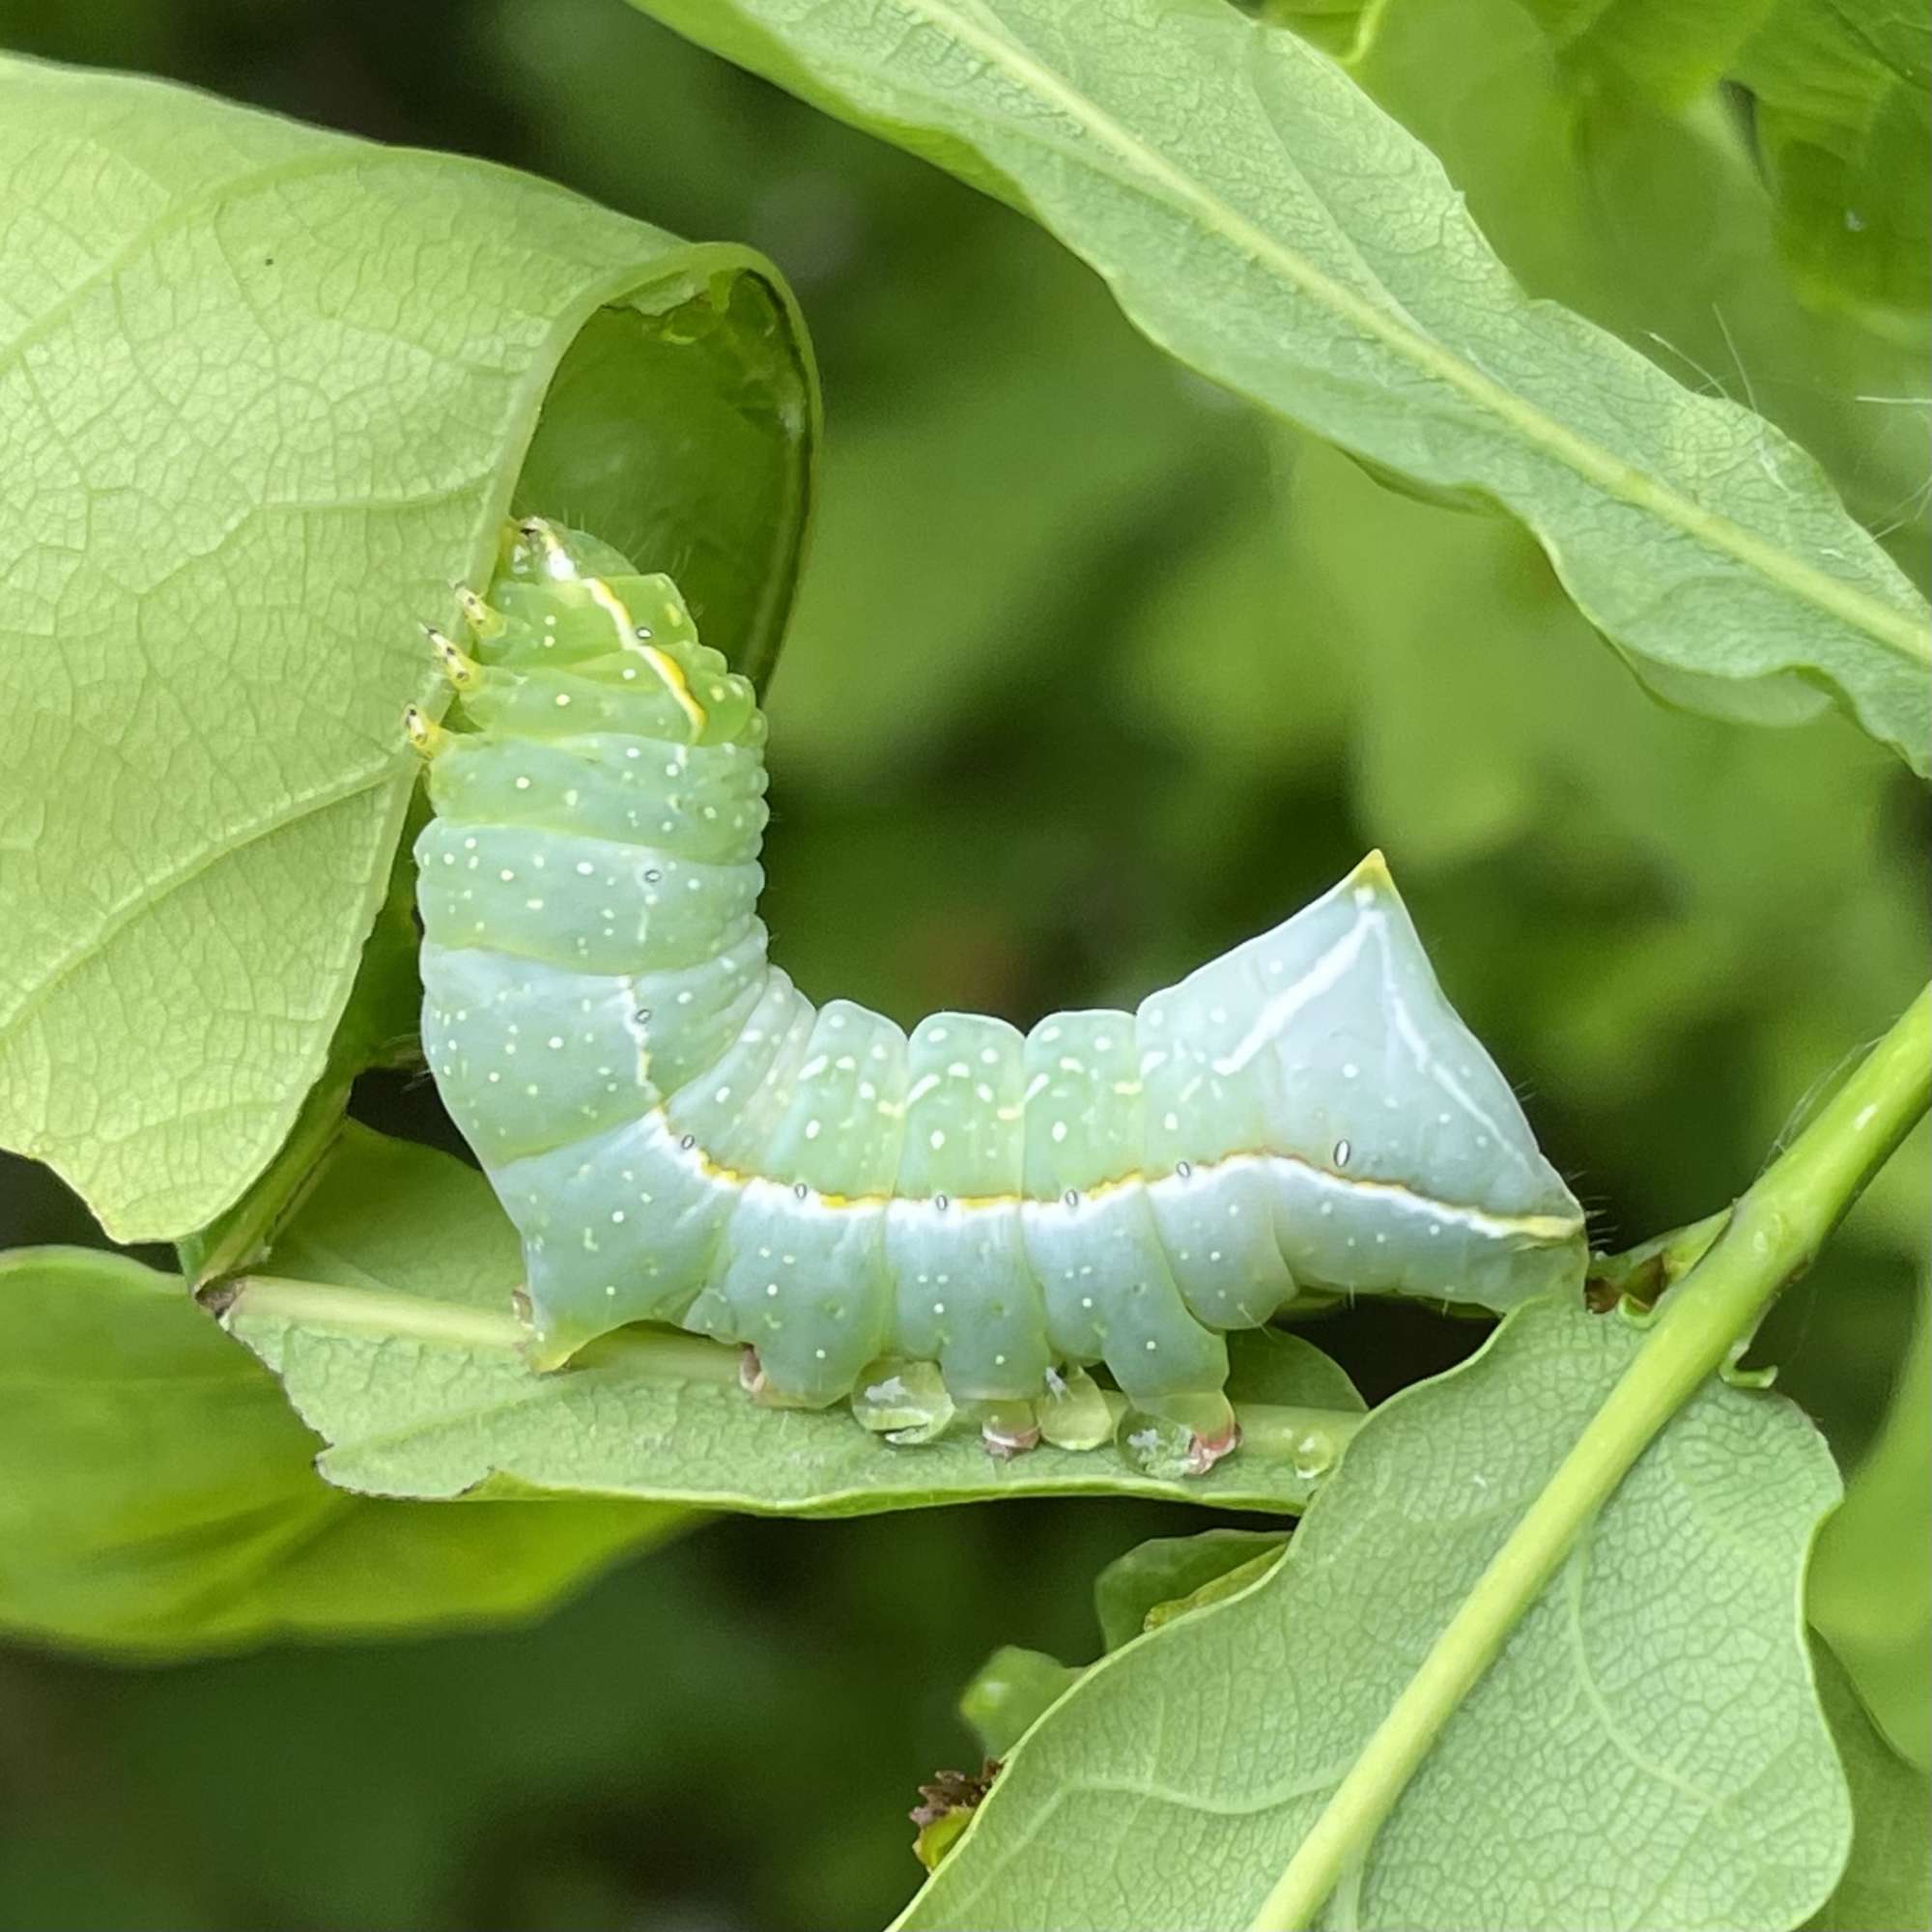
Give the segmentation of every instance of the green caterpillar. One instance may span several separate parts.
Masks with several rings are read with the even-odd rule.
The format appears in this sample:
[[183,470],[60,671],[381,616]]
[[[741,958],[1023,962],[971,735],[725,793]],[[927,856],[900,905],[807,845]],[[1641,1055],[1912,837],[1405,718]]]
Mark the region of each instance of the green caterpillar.
[[448,730],[410,713],[437,815],[418,839],[425,1051],[442,1096],[524,1238],[538,1359],[552,1366],[619,1323],[668,1322],[745,1347],[748,1384],[769,1401],[819,1407],[847,1397],[872,1425],[917,1440],[970,1405],[996,1451],[1105,1439],[1094,1364],[1139,1407],[1189,1419],[1199,1468],[1235,1444],[1225,1333],[1264,1323],[1307,1291],[1396,1293],[1501,1307],[1581,1275],[1582,1214],[1536,1144],[1507,1082],[1445,1002],[1378,853],[1304,911],[1125,1011],[1060,1011],[1022,1034],[990,1016],[941,1011],[911,1031],[844,1000],[815,1009],[768,957],[758,914],[766,724],[751,687],[699,640],[675,587],[583,535],[529,521],[507,531],[487,599],[462,593],[474,654],[431,633],[469,729]]

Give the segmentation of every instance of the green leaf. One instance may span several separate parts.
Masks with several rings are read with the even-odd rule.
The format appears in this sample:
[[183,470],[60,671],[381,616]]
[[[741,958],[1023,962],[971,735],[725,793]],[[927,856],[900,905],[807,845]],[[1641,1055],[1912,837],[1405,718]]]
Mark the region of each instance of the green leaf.
[[1275,24],[1289,27],[1346,66],[1358,62],[1370,48],[1386,12],[1387,0],[1233,0],[1245,11]]
[[742,248],[688,245],[509,171],[453,156],[380,148],[140,79],[0,59],[0,1140],[56,1167],[118,1239],[171,1238],[214,1220],[281,1147],[320,1074],[386,882],[414,775],[398,724],[406,701],[438,702],[417,624],[454,621],[451,581],[479,574],[511,504],[566,511],[680,576],[711,637],[753,671],[768,667],[794,576],[815,401],[803,335],[774,270]]
[[1817,297],[1923,314],[1932,258],[1923,183],[1932,160],[1932,70],[1923,10],[1889,0],[1525,0],[1570,65],[1600,80],[1607,71],[1667,104],[1685,104],[1724,76],[1751,91],[1755,142],[1776,201],[1787,252]]
[[1215,0],[1134,0],[1070,24],[1055,0],[646,0],[647,10],[705,44],[1024,207],[1106,277],[1130,318],[1170,353],[1416,488],[1509,510],[1534,531],[1577,604],[1656,687],[1675,698],[1763,721],[1803,715],[1826,690],[1921,771],[1932,767],[1922,686],[1931,653],[1921,599],[1831,493],[1809,459],[1748,410],[1687,391],[1630,347],[1549,304],[1529,301],[1501,267],[1435,160],[1322,53]]
[[281,1635],[336,1636],[530,1613],[624,1552],[660,1539],[689,1520],[679,1511],[595,1500],[557,1508],[514,1503],[440,1509],[345,1496],[314,1474],[315,1444],[268,1375],[195,1304],[182,1282],[117,1255],[46,1248],[0,1255],[0,1628],[15,1634],[98,1648],[174,1656]]
[[[1538,839],[1544,870],[1600,883],[1612,865],[1650,867],[1696,909],[1684,933],[1702,969],[1732,988],[1790,898],[1821,913],[1868,889],[1868,878],[1847,870],[1846,855],[1874,845],[1894,765],[1833,719],[1775,735],[1731,732],[1702,718],[1661,711],[1604,660],[1579,654],[1586,631],[1533,547],[1513,527],[1446,513],[1378,489],[1332,452],[1304,446],[1284,520],[1287,548],[1343,640],[1363,705],[1354,742],[1354,783],[1367,831],[1401,854],[1404,868],[1446,867]],[[1751,858],[1767,844],[1782,855],[1781,894],[1765,895]],[[1408,561],[1404,573],[1378,568],[1392,554]],[[1822,823],[1816,802],[1827,795],[1837,803]],[[1445,740],[1466,749],[1453,759],[1440,755]],[[1628,1027],[1616,1044],[1629,1057]]]
[[1067,1665],[1044,1653],[1009,1645],[994,1651],[960,1693],[959,1711],[988,1758],[1003,1758],[1033,1722],[1084,1674],[1080,1667]]
[[[1922,1770],[1932,1763],[1932,1578],[1922,1558],[1932,1534],[1932,1316],[1922,1301],[1914,1347],[1901,1367],[1882,1434],[1853,1476],[1844,1503],[1822,1530],[1809,1580],[1808,1613],[1854,1679],[1893,1747]],[[1918,1163],[1918,1210],[1923,1210],[1922,1163]]]
[[1852,1849],[1846,1868],[1831,1897],[1806,1924],[1806,1932],[1918,1932],[1932,1922],[1932,1846],[1925,1827],[1932,1810],[1932,1781],[1921,1767],[1909,1764],[1892,1750],[1861,1702],[1847,1673],[1828,1645],[1814,1640],[1812,1652],[1821,1700],[1832,1727],[1850,1788],[1854,1818]]
[[1521,0],[1544,28],[1568,67],[1600,79],[1606,73],[1634,84],[1653,98],[1683,104],[1721,78],[1743,43],[1775,7],[1774,0]]
[[[526,1365],[510,1300],[523,1276],[520,1244],[479,1174],[433,1151],[353,1128],[270,1255],[277,1276],[243,1280],[224,1314],[227,1326],[281,1376],[291,1402],[328,1445],[317,1464],[328,1480],[355,1492],[409,1497],[614,1495],[769,1514],[838,1516],[1016,1495],[1093,1493],[1156,1495],[1217,1507],[1298,1513],[1322,1478],[1296,1474],[1293,1456],[1251,1443],[1200,1479],[1160,1479],[1140,1473],[1108,1447],[1083,1454],[1042,1446],[1005,1463],[986,1456],[970,1423],[921,1448],[896,1448],[868,1434],[841,1409],[813,1413],[761,1407],[738,1386],[738,1351],[673,1331],[633,1328],[605,1339],[557,1373],[538,1374]],[[1339,1446],[1355,1429],[1361,1399],[1313,1345],[1286,1336],[1263,1344],[1253,1372],[1269,1391],[1267,1406],[1243,1411],[1257,1435],[1322,1429]]]
[[1874,529],[1922,590],[1925,581],[1923,330],[1872,327],[1863,312],[1821,307],[1795,285],[1773,201],[1737,113],[1715,96],[1685,111],[1659,104],[1626,85],[1580,84],[1517,0],[1430,0],[1386,12],[1371,56],[1356,72],[1363,87],[1443,162],[1492,244],[1520,281],[1610,329],[1690,384],[1748,403],[1818,460],[1858,520]]
[[[1287,1545],[1285,1533],[1214,1528],[1191,1537],[1150,1539],[1106,1566],[1095,1578],[1094,1596],[1105,1650],[1112,1650],[1254,1579]],[[989,1757],[1003,1758],[1038,1717],[1085,1675],[1085,1666],[1066,1665],[1048,1654],[1009,1645],[995,1650],[961,1692],[959,1711]]]
[[415,791],[392,863],[389,883],[367,938],[342,1016],[329,1044],[323,1074],[302,1101],[294,1125],[279,1151],[235,1204],[205,1228],[177,1244],[179,1263],[194,1288],[238,1272],[264,1253],[271,1230],[301,1191],[323,1155],[340,1133],[355,1080],[370,1067],[420,1064],[419,1019],[422,992],[417,965],[420,932],[414,915],[414,837],[430,815],[426,793]]
[[1932,69],[1924,12],[1900,0],[1873,0],[1850,8],[1832,0],[1781,0],[1733,63],[1732,75],[1753,93],[1756,141],[1778,207],[1786,252],[1816,298],[1856,300],[1923,318],[1932,270],[1932,235],[1923,185],[1932,164]]
[[[1851,1835],[1845,1787],[1814,1692],[1800,1609],[1804,1553],[1838,1484],[1823,1442],[1788,1402],[1708,1383],[1651,1443],[1449,1723],[1321,1923],[1413,1929],[1496,1922],[1641,1928],[1797,1925],[1833,1889]],[[899,1922],[907,1927],[1245,1926],[1366,1739],[1642,1343],[1630,1323],[1542,1301],[1515,1312],[1470,1363],[1377,1409],[1274,1568],[1243,1593],[1167,1624],[1097,1662],[1014,1751],[967,1833]]]
[[1345,1371],[1330,1357],[1299,1334],[1268,1327],[1230,1334],[1229,1396],[1237,1403],[1296,1406],[1336,1411],[1349,1416],[1365,1415],[1367,1406]]
[[1150,1539],[1126,1552],[1101,1570],[1094,1584],[1094,1605],[1105,1649],[1110,1652],[1145,1634],[1153,1611],[1192,1595],[1201,1588],[1284,1548],[1287,1539],[1279,1533],[1215,1528],[1189,1537]]

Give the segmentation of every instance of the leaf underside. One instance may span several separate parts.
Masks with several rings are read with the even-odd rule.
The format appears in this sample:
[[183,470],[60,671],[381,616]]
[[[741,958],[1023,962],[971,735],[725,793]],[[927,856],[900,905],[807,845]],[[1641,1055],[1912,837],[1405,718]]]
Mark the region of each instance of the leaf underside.
[[415,773],[398,724],[406,703],[440,704],[418,626],[454,621],[452,582],[479,574],[528,457],[526,490],[654,544],[654,561],[685,572],[714,639],[754,666],[768,663],[794,572],[813,403],[805,349],[774,270],[744,250],[689,246],[539,182],[457,156],[383,149],[146,79],[0,61],[0,1142],[58,1168],[117,1239],[170,1239],[213,1220],[280,1147],[324,1062],[384,890]]
[[[1711,1384],[1656,1438],[1450,1722],[1322,1921],[1338,1928],[1795,1926],[1833,1889],[1851,1833],[1845,1784],[1812,1686],[1801,1609],[1804,1561],[1816,1525],[1839,1492],[1830,1454],[1801,1414],[1782,1399]],[[1471,1363],[1376,1410],[1274,1568],[1241,1594],[1177,1618],[1099,1662],[1019,1744],[968,1832],[900,1921],[905,1927],[1242,1927],[1442,1627],[1632,1357],[1641,1338],[1620,1321],[1543,1301],[1516,1311]]]

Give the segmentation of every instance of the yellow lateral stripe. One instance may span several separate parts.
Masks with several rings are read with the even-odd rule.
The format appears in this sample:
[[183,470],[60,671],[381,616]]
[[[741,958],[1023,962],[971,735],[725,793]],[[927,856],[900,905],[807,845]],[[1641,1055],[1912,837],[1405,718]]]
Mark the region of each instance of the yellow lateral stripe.
[[[1420,1210],[1465,1222],[1493,1236],[1518,1236],[1539,1243],[1567,1241],[1584,1233],[1583,1219],[1548,1215],[1512,1215],[1433,1199],[1401,1182],[1343,1176],[1293,1154],[1271,1151],[1234,1151],[1212,1160],[1188,1163],[1205,1179],[1233,1164],[1274,1161],[1296,1167],[1353,1191],[1383,1194],[1405,1200]],[[846,1195],[809,1189],[809,1198],[818,1207],[835,1209],[884,1208],[896,1201],[924,1206],[937,1196],[900,1196],[895,1193]],[[1061,1198],[1006,1193],[989,1195],[947,1195],[951,1207],[967,1210],[1024,1206],[1050,1207]],[[1073,1189],[1084,1205],[1125,1187],[1153,1185],[1174,1177],[1175,1169],[1154,1176],[1134,1171]],[[772,1179],[723,1166],[700,1147],[690,1151],[700,1172],[708,1179],[741,1188],[753,1179]],[[660,1108],[653,1110],[668,1133],[672,1130],[668,1116]]]
[[631,614],[605,579],[593,577],[582,580],[593,600],[611,617],[622,649],[636,652],[644,658],[690,721],[694,744],[699,739],[707,722],[707,713],[692,694],[680,667],[661,649],[639,640]]

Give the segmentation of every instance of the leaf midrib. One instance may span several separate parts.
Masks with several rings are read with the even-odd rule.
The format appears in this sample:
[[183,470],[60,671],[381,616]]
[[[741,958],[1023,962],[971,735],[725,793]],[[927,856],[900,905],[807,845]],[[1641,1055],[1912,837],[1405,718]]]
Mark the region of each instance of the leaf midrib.
[[[1251,254],[1291,285],[1407,361],[1424,376],[1438,381],[1620,502],[1656,517],[1705,548],[1750,569],[1802,601],[1843,621],[1914,665],[1932,665],[1932,632],[1915,616],[1824,571],[1700,505],[1533,406],[1424,333],[1396,321],[1238,212],[1116,121],[1087,96],[1027,51],[1011,32],[983,29],[945,0],[887,0],[907,21],[951,35],[1045,104],[1065,115],[1159,193],[1153,197],[1193,215],[1227,242]],[[1091,169],[1094,158],[1075,148],[1060,151]],[[893,85],[930,99],[929,91],[897,77]]]

